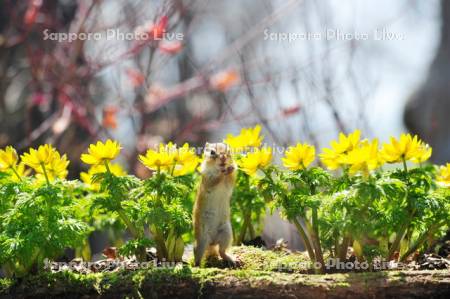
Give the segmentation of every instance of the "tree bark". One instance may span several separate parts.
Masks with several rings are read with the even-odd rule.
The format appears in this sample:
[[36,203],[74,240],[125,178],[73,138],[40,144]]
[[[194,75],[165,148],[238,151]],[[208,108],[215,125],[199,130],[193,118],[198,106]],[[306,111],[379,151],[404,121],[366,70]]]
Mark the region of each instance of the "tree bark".
[[418,135],[433,147],[433,153],[432,160],[436,163],[444,163],[450,160],[450,127],[449,123],[450,109],[450,5],[450,1],[441,0],[441,36],[439,45],[434,59],[429,69],[427,78],[420,88],[412,95],[407,104],[404,115],[404,120],[407,127],[411,132]]

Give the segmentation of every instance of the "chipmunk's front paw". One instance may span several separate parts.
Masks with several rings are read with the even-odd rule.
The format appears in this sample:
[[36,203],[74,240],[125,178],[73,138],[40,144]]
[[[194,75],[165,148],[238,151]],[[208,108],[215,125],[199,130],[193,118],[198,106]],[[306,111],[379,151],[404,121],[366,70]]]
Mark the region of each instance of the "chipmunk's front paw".
[[226,175],[227,175],[231,174],[234,170],[234,167],[233,166],[229,166],[227,167],[221,167],[221,172]]

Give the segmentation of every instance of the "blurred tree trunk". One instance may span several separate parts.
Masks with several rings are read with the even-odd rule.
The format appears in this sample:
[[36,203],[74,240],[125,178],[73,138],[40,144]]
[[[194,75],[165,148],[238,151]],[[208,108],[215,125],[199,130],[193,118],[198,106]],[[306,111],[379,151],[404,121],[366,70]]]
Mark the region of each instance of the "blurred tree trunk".
[[436,55],[430,67],[426,80],[423,84],[411,97],[406,107],[404,118],[407,128],[413,133],[417,134],[429,143],[433,148],[433,162],[438,163],[444,163],[450,160],[450,1],[441,0],[441,38]]

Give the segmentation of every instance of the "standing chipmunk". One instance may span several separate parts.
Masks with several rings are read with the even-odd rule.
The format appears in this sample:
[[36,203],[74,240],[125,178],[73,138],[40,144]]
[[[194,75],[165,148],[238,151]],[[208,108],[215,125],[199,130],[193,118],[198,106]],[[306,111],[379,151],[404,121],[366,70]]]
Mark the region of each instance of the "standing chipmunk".
[[196,243],[194,249],[195,265],[199,266],[202,258],[206,251],[209,256],[216,256],[220,255],[223,260],[235,267],[236,261],[234,257],[226,253],[227,248],[231,245],[232,239],[232,229],[230,219],[230,201],[234,186],[236,177],[235,171],[236,165],[232,158],[230,149],[225,143],[206,143],[204,153],[204,159],[200,167],[200,172],[202,176],[200,185],[197,194],[194,206],[193,215],[194,232]]

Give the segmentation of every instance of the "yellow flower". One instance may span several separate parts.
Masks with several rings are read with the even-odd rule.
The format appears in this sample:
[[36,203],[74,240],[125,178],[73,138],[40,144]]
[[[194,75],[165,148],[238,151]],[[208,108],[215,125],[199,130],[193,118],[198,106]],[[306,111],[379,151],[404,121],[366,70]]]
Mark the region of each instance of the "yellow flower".
[[94,165],[98,165],[102,164],[106,161],[110,161],[115,159],[119,154],[121,149],[121,145],[117,141],[113,141],[109,139],[103,144],[100,140],[95,144],[91,144],[88,149],[88,154],[82,154],[81,159],[84,163]]
[[251,176],[255,174],[258,169],[262,169],[268,166],[272,159],[272,148],[263,148],[261,149],[256,149],[253,151],[248,153],[239,160],[238,159],[238,164],[242,171]]
[[7,171],[8,169],[15,168],[18,162],[18,156],[16,150],[11,146],[7,146],[4,150],[0,150],[0,171]]
[[334,151],[333,150],[328,148],[324,148],[322,153],[320,155],[321,160],[324,165],[330,170],[334,170],[340,167],[343,156],[342,154],[339,154]]
[[315,157],[315,147],[308,144],[302,144],[298,143],[295,147],[289,147],[285,154],[285,158],[282,158],[283,164],[285,167],[291,170],[295,170],[304,169],[310,165],[314,161]]
[[261,125],[257,125],[253,128],[243,128],[238,136],[234,136],[231,134],[227,135],[223,142],[227,144],[232,148],[236,150],[242,150],[248,147],[257,147],[261,146],[262,141],[264,137],[260,135],[261,129]]
[[55,152],[54,156],[50,163],[46,165],[45,165],[48,177],[51,182],[57,178],[62,179],[67,178],[68,172],[67,168],[70,162],[67,160],[67,156],[65,154],[61,157],[59,153]]
[[36,178],[40,181],[46,181],[45,174],[47,175],[49,181],[53,181],[57,179],[65,179],[68,173],[67,168],[69,165],[70,161],[68,161],[66,155],[61,156],[57,151],[55,151],[52,160],[48,163],[44,165],[46,173],[44,173],[42,167],[36,169],[37,175],[36,173]]
[[37,172],[41,172],[44,170],[41,168],[50,163],[55,155],[56,151],[51,145],[47,144],[39,146],[37,150],[32,148],[30,149],[29,153],[26,153],[21,156],[23,163],[33,169]]
[[20,182],[22,177],[28,176],[30,174],[31,170],[26,168],[24,163],[22,162],[20,162],[15,169],[15,175],[13,175],[12,174],[11,179],[16,182]]
[[161,145],[160,143],[159,150],[148,149],[145,155],[139,155],[139,159],[143,165],[150,169],[155,171],[159,170],[164,171],[170,171],[174,164],[175,159],[176,155],[176,149],[172,143],[168,143],[165,147],[162,143]]
[[174,159],[176,163],[173,172],[173,176],[181,176],[190,173],[194,172],[196,168],[200,161],[199,157],[197,156],[194,148],[190,148],[188,143],[185,143],[182,147],[177,150],[176,154]]
[[442,166],[440,167],[440,171],[437,177],[437,182],[445,186],[450,186],[450,163],[447,163],[446,166]]
[[169,173],[174,176],[181,176],[195,171],[200,159],[196,154],[194,148],[190,148],[188,143],[185,143],[181,148],[177,148],[177,146],[171,142],[166,145],[160,144],[158,151],[151,149],[147,150],[146,155],[139,155],[139,160],[148,168],[154,171],[161,171]]
[[342,153],[346,153],[353,149],[359,145],[361,133],[360,130],[355,130],[355,131],[347,136],[345,134],[341,133],[339,135],[339,139],[338,141],[332,140],[331,145],[332,149],[337,153],[341,154]]
[[432,153],[432,148],[427,144],[421,142],[417,153],[411,160],[413,162],[418,164],[422,163],[426,161],[431,157]]
[[[101,173],[105,173],[107,170],[105,165],[99,164],[101,165],[95,165],[91,167],[88,171],[89,172],[81,172],[80,175],[81,180],[86,184],[92,189],[94,190],[98,190],[100,189],[100,185],[101,184],[92,182],[92,177],[96,174]],[[108,166],[111,173],[116,176],[123,176],[127,174],[119,164],[112,163],[108,165]]]
[[416,134],[414,137],[409,134],[401,134],[399,141],[393,137],[390,138],[390,143],[385,143],[382,148],[381,153],[386,162],[391,163],[395,163],[405,161],[423,161],[427,159],[427,154],[431,155],[430,147],[424,147],[422,141],[420,141]]
[[[68,173],[67,169],[69,162],[66,155],[61,156],[58,151],[48,144],[38,146],[38,150],[30,149],[29,153],[25,153],[22,157],[22,163],[34,169],[36,173],[36,178],[41,181],[52,181],[57,178],[64,179]],[[25,172],[25,168],[23,166],[23,170],[18,169],[19,172]]]
[[356,148],[351,151],[343,158],[342,163],[350,166],[349,171],[350,174],[354,174],[359,171],[361,171],[365,174],[367,174],[371,171],[381,166],[383,162],[380,158],[378,148],[378,139],[374,139],[371,143],[366,140],[362,141],[360,145]]
[[337,141],[333,140],[331,143],[331,148],[324,148],[322,153],[320,155],[321,160],[329,170],[334,170],[340,167],[344,163],[342,163],[348,153],[359,145],[360,141],[361,132],[359,130],[355,130],[355,131],[347,136],[341,132],[339,135],[339,140]]

